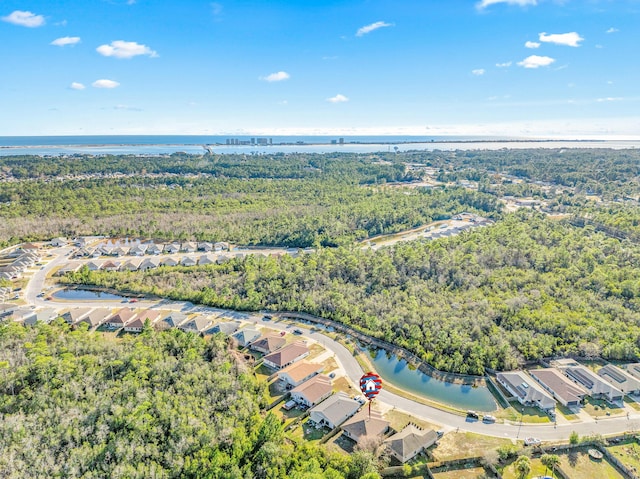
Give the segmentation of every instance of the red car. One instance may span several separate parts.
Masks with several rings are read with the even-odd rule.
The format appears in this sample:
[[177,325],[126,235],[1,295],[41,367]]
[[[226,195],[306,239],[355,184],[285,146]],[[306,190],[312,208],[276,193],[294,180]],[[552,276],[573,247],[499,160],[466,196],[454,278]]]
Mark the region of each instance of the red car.
[[286,333],[286,331],[281,331],[280,334],[280,336],[284,336]]
[[129,301],[131,303],[137,303],[138,301],[138,299],[134,298]]

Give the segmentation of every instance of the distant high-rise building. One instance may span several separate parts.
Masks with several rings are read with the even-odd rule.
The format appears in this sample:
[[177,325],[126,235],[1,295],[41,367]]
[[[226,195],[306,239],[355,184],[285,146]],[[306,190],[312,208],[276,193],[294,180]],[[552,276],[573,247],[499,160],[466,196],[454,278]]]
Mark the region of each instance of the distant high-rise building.
[[338,140],[339,144],[343,145],[344,143],[344,138],[339,138]]

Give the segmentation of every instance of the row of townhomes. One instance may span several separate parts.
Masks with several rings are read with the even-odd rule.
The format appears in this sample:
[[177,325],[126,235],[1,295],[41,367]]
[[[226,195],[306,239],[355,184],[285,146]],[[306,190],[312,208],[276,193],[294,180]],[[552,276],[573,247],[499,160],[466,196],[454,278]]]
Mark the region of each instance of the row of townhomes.
[[0,279],[11,280],[21,278],[26,269],[33,267],[41,259],[38,246],[28,243],[15,249],[7,255],[0,265]]
[[567,408],[576,409],[580,407],[585,397],[589,396],[595,399],[603,399],[613,404],[620,404],[623,400],[624,395],[640,395],[640,363],[629,364],[623,368],[610,364],[604,366],[595,371],[571,359],[562,359],[551,362],[553,367],[521,371],[516,371],[497,374],[497,381],[514,397],[523,405],[537,407],[553,416],[555,408],[556,401]]
[[243,328],[235,333],[234,337],[239,345],[263,354],[263,364],[274,372],[284,389],[289,390],[291,399],[282,406],[286,410],[296,407],[309,410],[309,422],[317,428],[327,427],[332,430],[339,428],[346,437],[360,445],[372,442],[383,442],[395,458],[401,463],[408,461],[435,443],[438,437],[435,431],[422,429],[412,424],[408,425],[398,433],[391,434],[390,423],[378,412],[372,409],[370,417],[367,408],[363,408],[364,399],[355,399],[342,392],[333,393],[332,378],[322,373],[325,366],[305,360],[311,352],[305,343],[300,341],[289,342],[281,335],[273,334],[261,335],[255,328]]
[[90,246],[83,243],[75,243],[80,247],[75,253],[75,257],[92,257],[97,258],[103,256],[112,256],[116,257],[125,256],[138,256],[182,253],[194,253],[198,251],[205,252],[219,252],[231,250],[228,242],[186,242],[158,243],[151,241],[143,242],[139,239],[134,239],[130,240],[127,238],[122,240],[118,239],[112,239],[101,242],[94,246]]

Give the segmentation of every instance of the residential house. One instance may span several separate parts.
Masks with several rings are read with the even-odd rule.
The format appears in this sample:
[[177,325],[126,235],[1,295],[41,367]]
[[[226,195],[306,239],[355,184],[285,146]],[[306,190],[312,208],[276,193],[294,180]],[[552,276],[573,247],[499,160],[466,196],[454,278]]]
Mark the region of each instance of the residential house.
[[60,316],[69,324],[74,324],[76,323],[86,316],[91,312],[92,308],[74,308],[67,312],[66,312]]
[[169,328],[176,328],[188,319],[187,315],[181,312],[172,312],[160,321],[159,324],[160,329]]
[[589,369],[583,366],[575,366],[562,369],[563,374],[573,381],[586,389],[593,398],[598,399],[603,398],[611,402],[622,401],[623,397],[622,391],[612,385]]
[[164,246],[162,245],[158,245],[154,243],[150,244],[149,243],[146,253],[152,255],[158,255],[162,253],[164,248]]
[[122,263],[115,261],[107,261],[102,265],[102,269],[105,271],[118,271],[120,268],[120,264]]
[[176,243],[173,243],[165,245],[164,252],[168,254],[175,254],[179,252],[181,248],[180,244]]
[[25,307],[21,307],[13,310],[10,316],[7,317],[7,320],[18,322],[23,322],[23,323],[32,317],[35,317],[36,315],[35,311],[31,308]]
[[291,390],[291,399],[297,403],[310,408],[320,403],[331,395],[332,391],[332,387],[331,380],[328,376],[319,374],[297,386]]
[[93,261],[89,261],[86,265],[90,272],[91,271],[97,271],[101,269],[102,269],[103,264],[101,262]]
[[146,271],[150,269],[154,269],[158,268],[160,264],[160,260],[156,258],[146,258],[140,263],[139,270],[144,271]]
[[309,410],[310,414],[310,420],[315,423],[333,429],[339,426],[356,413],[361,406],[359,402],[351,398],[345,392],[338,392]]
[[122,265],[120,269],[122,271],[137,271],[142,261],[138,259],[131,259],[122,264]]
[[409,424],[399,432],[387,438],[384,442],[393,457],[403,464],[409,461],[421,452],[436,443],[438,437],[436,432],[432,429],[424,430],[413,424]]
[[139,313],[137,319],[139,319],[144,323],[147,319],[152,324],[159,320],[163,314],[164,313],[158,310],[147,309]]
[[0,304],[0,319],[2,319],[11,316],[11,315],[17,307],[17,306],[10,304]]
[[60,316],[55,309],[51,308],[46,308],[36,311],[35,315],[30,316],[24,320],[23,324],[26,326],[33,326],[37,322],[46,323],[50,323],[54,320]]
[[233,337],[237,340],[239,347],[245,347],[256,340],[261,337],[261,333],[259,330],[248,327],[240,330],[233,334]]
[[178,328],[185,332],[189,332],[200,333],[206,330],[213,322],[210,316],[200,315],[192,319],[181,324]]
[[169,258],[165,258],[160,262],[161,266],[166,266],[171,267],[176,266],[179,264],[177,260],[171,257],[167,257]]
[[216,324],[207,331],[208,334],[222,333],[229,336],[236,332],[239,328],[240,324],[234,321],[229,321],[227,322],[221,322]]
[[226,251],[230,250],[230,246],[229,243],[225,242],[217,242],[215,243],[214,244],[214,251],[219,252],[219,251],[228,250]]
[[83,323],[87,324],[90,330],[94,329],[104,323],[111,314],[111,310],[107,308],[96,308],[90,313],[86,316],[79,320],[75,325],[79,325]]
[[193,242],[184,242],[186,243],[182,243],[180,250],[187,253],[193,253],[197,251],[197,243]]
[[68,273],[72,272],[76,272],[80,270],[83,265],[81,262],[77,261],[73,261],[71,262],[66,264],[56,271],[55,275],[58,276],[62,276]]
[[640,363],[633,363],[625,365],[625,368],[627,372],[636,378],[640,379]]
[[283,347],[286,343],[286,339],[280,336],[272,335],[267,335],[254,342],[250,345],[250,349],[264,354],[269,354]]
[[636,394],[640,393],[640,381],[636,378],[622,369],[610,364],[608,364],[596,371],[598,375],[620,390],[625,394]]
[[498,373],[496,378],[499,383],[523,405],[537,407],[546,412],[554,411],[555,407],[555,399],[542,388],[534,381],[522,371],[514,371],[512,372]]
[[144,320],[143,320],[139,317],[131,321],[124,326],[124,331],[127,332],[138,333],[142,332],[142,331],[144,327]]
[[370,412],[362,408],[362,410],[343,423],[341,427],[345,436],[359,444],[363,444],[369,441],[378,441],[382,442],[382,437],[389,429],[390,422],[384,419],[378,411],[373,410]]
[[55,247],[62,247],[67,245],[68,244],[68,240],[65,238],[60,237],[52,240],[51,240],[50,244]]
[[198,264],[201,265],[214,264],[216,263],[216,259],[214,256],[210,255],[202,255],[198,260]]
[[264,365],[273,369],[279,370],[288,366],[295,362],[303,359],[309,355],[310,351],[304,343],[296,342],[286,346],[281,349],[267,355],[263,359]]
[[130,255],[141,256],[145,255],[146,251],[147,251],[148,245],[146,244],[137,244],[133,246],[132,246],[129,252]]
[[230,256],[224,255],[219,255],[216,259],[216,263],[219,264],[225,263],[226,262],[230,260]]
[[186,256],[182,258],[181,263],[182,266],[192,267],[197,265],[197,259],[193,257],[190,257]]
[[90,257],[94,254],[95,248],[91,248],[83,247],[76,252],[74,256],[79,258],[80,257]]
[[214,246],[212,243],[208,242],[202,242],[198,243],[198,250],[200,251],[209,252],[213,251],[214,247]]
[[114,248],[110,251],[110,255],[113,256],[119,257],[128,255],[129,253],[130,248],[127,246],[119,246]]
[[321,372],[325,367],[321,364],[316,364],[305,361],[299,361],[277,372],[278,378],[288,385],[290,387],[296,387]]
[[106,324],[110,329],[118,329],[124,327],[128,323],[133,320],[136,315],[135,311],[129,308],[122,308],[107,321]]

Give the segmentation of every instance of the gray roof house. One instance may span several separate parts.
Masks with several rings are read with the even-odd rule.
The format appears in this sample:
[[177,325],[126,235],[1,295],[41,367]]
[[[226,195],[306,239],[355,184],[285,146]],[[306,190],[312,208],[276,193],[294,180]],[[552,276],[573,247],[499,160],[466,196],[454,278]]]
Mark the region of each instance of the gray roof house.
[[166,258],[165,258],[161,261],[161,265],[164,266],[176,266],[180,263],[174,258],[170,257]]
[[514,372],[497,373],[497,381],[523,405],[537,407],[544,411],[553,411],[555,408],[555,399],[543,389],[533,380],[522,371],[514,371]]
[[624,370],[608,363],[597,371],[598,375],[620,390],[625,394],[638,394],[640,391],[640,380],[639,380]]
[[156,258],[146,258],[140,263],[139,268],[139,270],[144,271],[146,271],[150,269],[154,269],[158,268],[160,264],[160,260]]
[[210,255],[202,255],[198,260],[198,264],[201,265],[214,264],[216,263],[216,259],[214,256]]
[[369,440],[381,440],[382,436],[389,430],[389,421],[385,420],[379,412],[372,410],[370,415],[364,408],[341,425],[341,427],[345,436],[359,444]]
[[60,316],[55,309],[51,308],[46,308],[36,312],[36,314],[25,319],[23,324],[26,326],[33,326],[36,322],[49,323]]
[[579,407],[583,399],[588,393],[584,388],[572,382],[556,368],[546,368],[542,369],[529,370],[529,375],[534,379],[559,402],[566,407]]
[[582,386],[588,391],[590,395],[596,399],[603,398],[611,402],[621,401],[623,398],[623,392],[584,366],[576,366],[572,367],[563,368],[562,371],[569,379]]
[[158,245],[154,243],[153,244],[149,244],[146,253],[152,255],[157,255],[162,253],[164,248],[163,245]]
[[181,324],[179,327],[182,331],[187,332],[201,333],[208,327],[213,323],[212,319],[208,316],[200,315],[192,319]]
[[183,266],[187,266],[189,267],[197,265],[197,259],[192,257],[184,256],[186,257],[183,257],[180,263]]
[[359,402],[351,398],[343,391],[333,395],[316,406],[310,409],[310,420],[316,423],[333,429],[339,426],[356,413],[361,406]]
[[240,324],[234,321],[228,321],[226,322],[221,322],[216,324],[207,331],[208,334],[222,333],[228,336],[236,332],[239,328]]
[[417,454],[435,444],[437,440],[437,435],[435,431],[431,429],[427,430],[423,430],[413,424],[409,424],[401,431],[389,437],[383,442],[388,448],[391,453],[399,462],[404,463],[414,458]]
[[160,321],[160,323],[165,325],[170,328],[177,328],[181,324],[186,321],[187,321],[188,317],[187,315],[181,312],[172,312]]
[[92,308],[74,308],[60,316],[69,324],[75,324],[90,313]]
[[239,346],[244,347],[260,338],[262,333],[259,330],[248,327],[237,331],[233,336],[238,342]]
[[251,343],[250,349],[260,352],[264,354],[269,354],[277,350],[282,347],[286,344],[286,339],[280,336],[274,335],[267,335]]
[[82,323],[86,323],[90,329],[94,329],[103,323],[111,314],[111,310],[108,308],[97,308],[87,315],[81,319],[76,323],[78,325]]

